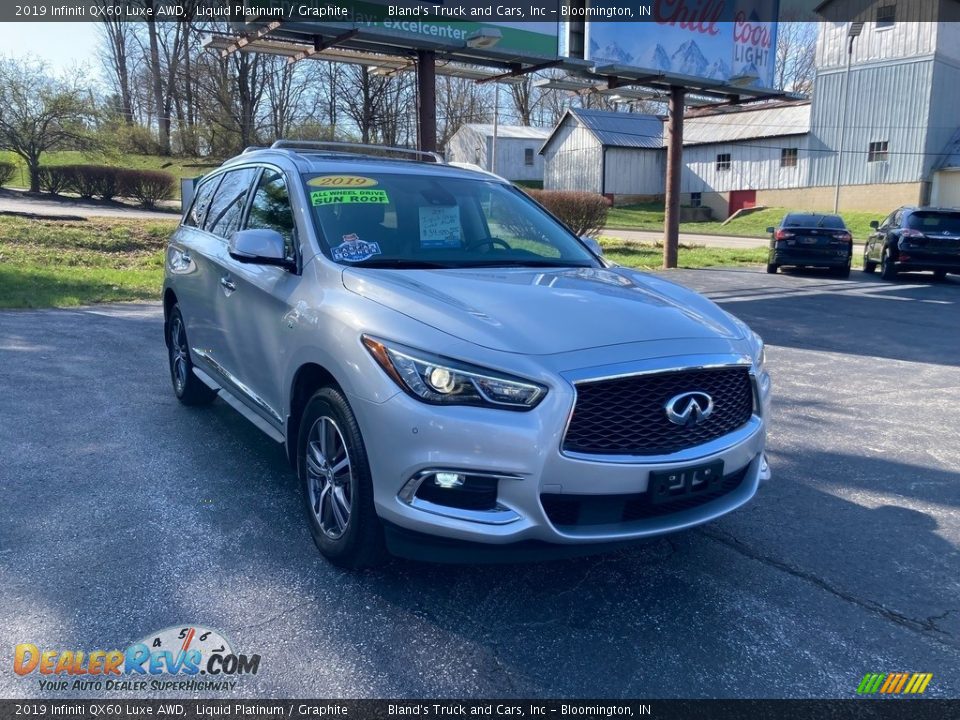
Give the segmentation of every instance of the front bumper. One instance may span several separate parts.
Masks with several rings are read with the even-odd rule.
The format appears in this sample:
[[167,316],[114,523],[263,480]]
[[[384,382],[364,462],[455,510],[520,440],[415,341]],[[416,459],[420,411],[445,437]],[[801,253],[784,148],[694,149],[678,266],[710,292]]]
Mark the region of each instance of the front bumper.
[[[470,407],[441,407],[426,405],[400,392],[382,404],[350,397],[367,445],[377,511],[388,528],[388,539],[435,538],[447,549],[467,543],[514,548],[517,557],[525,557],[529,546],[542,546],[552,551],[583,546],[588,552],[687,528],[718,518],[749,501],[770,473],[764,456],[766,403],[755,386],[755,410],[750,420],[736,431],[694,448],[658,457],[575,456],[560,450],[567,420],[574,402],[573,385],[552,388],[542,403],[529,413]],[[594,500],[640,497],[647,491],[651,472],[682,469],[722,460],[724,477],[739,476],[734,486],[707,501],[641,517],[579,524],[565,524],[552,520],[544,505],[543,497]],[[498,476],[496,509],[488,512],[461,511],[409,500],[410,479],[430,469]],[[459,551],[451,551],[457,559],[464,557]]]

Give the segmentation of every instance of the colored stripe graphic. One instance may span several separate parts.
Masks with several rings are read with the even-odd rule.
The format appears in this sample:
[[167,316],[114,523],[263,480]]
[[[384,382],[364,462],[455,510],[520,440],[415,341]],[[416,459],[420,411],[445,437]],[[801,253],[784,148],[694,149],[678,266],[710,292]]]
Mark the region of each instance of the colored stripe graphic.
[[866,673],[857,688],[857,694],[872,694],[878,692],[882,694],[923,694],[933,677],[932,673],[897,673]]

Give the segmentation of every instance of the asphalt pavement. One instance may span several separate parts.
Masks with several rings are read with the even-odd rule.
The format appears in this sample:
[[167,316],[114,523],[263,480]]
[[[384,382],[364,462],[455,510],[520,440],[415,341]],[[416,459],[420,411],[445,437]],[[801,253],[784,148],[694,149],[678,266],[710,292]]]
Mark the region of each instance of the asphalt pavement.
[[438,566],[399,561],[354,574],[333,568],[317,554],[305,525],[295,480],[279,448],[220,400],[206,409],[183,408],[171,392],[157,304],[0,313],[0,697],[131,697],[130,693],[40,691],[36,675],[20,677],[11,672],[12,647],[25,641],[50,649],[119,649],[155,630],[191,622],[221,631],[239,652],[261,654],[259,674],[240,677],[229,694],[240,697],[852,697],[865,672],[931,672],[927,696],[960,696],[960,277],[939,283],[921,275],[892,285],[855,271],[849,282],[818,274],[768,275],[755,269],[672,271],[671,278],[709,294],[765,336],[775,395],[768,448],[774,476],[749,505],[709,525],[610,556],[522,566]]

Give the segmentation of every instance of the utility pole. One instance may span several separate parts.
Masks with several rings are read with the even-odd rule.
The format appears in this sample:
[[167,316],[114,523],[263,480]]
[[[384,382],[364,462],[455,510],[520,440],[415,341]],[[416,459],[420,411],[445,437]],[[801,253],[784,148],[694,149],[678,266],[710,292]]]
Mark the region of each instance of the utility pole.
[[682,166],[682,154],[685,89],[681,86],[671,86],[668,109],[668,137],[665,200],[665,212],[663,254],[663,268],[677,268],[678,256],[680,197]]
[[495,95],[493,125],[492,148],[491,152],[492,156],[488,168],[492,173],[496,173],[497,165],[497,142],[499,119],[499,83],[494,82],[494,91]]
[[863,26],[863,22],[851,22],[847,34],[848,42],[846,64],[842,80],[843,88],[839,111],[838,130],[838,146],[833,213],[839,213],[839,203],[842,174],[842,167],[844,144],[846,111],[849,94],[849,75],[854,41],[859,35]]

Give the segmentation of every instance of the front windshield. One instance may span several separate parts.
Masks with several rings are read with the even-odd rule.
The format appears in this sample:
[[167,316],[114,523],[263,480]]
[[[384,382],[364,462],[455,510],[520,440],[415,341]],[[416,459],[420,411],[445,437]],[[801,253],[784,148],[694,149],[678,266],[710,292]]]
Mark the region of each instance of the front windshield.
[[497,182],[427,175],[351,173],[305,175],[307,195],[328,256],[340,264],[369,267],[423,268],[500,267],[600,267],[598,260],[566,229],[521,192]]

